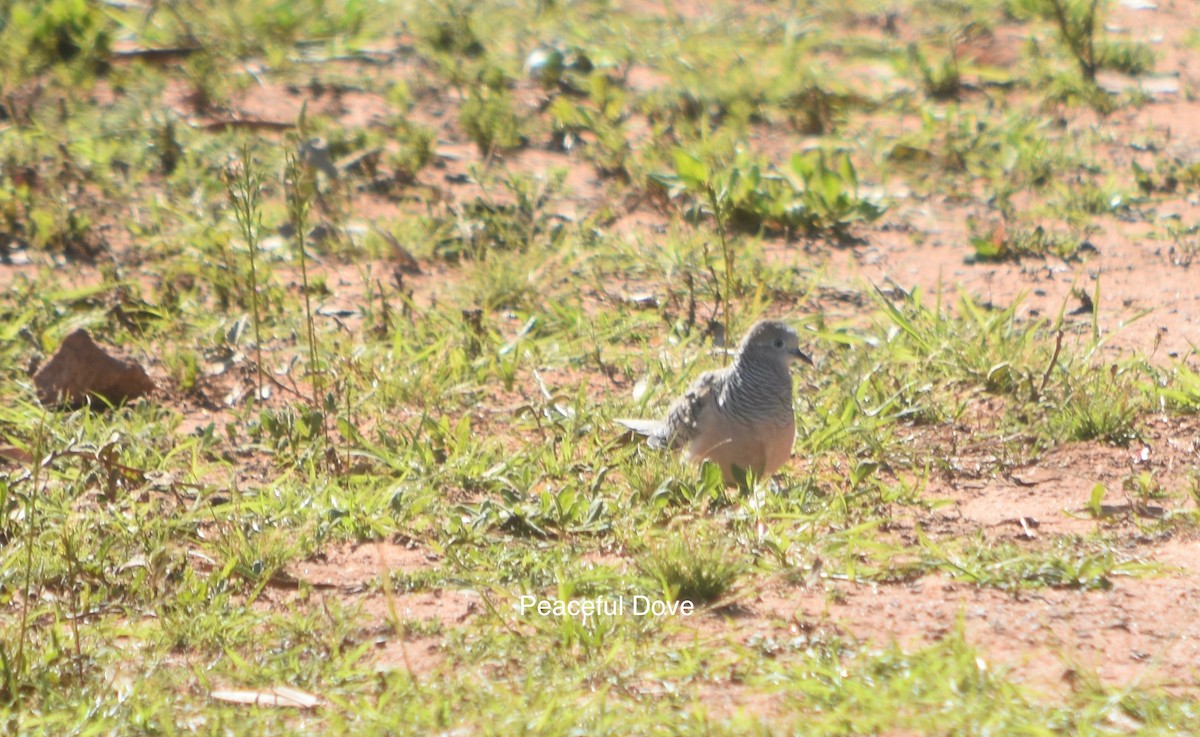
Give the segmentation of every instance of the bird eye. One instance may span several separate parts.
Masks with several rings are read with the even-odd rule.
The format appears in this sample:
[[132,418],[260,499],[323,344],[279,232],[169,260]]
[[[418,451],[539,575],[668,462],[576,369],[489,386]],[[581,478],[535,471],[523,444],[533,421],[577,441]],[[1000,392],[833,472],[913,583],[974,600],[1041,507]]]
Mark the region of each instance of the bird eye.
[[773,343],[775,348],[780,349],[784,347],[784,341],[778,337]]

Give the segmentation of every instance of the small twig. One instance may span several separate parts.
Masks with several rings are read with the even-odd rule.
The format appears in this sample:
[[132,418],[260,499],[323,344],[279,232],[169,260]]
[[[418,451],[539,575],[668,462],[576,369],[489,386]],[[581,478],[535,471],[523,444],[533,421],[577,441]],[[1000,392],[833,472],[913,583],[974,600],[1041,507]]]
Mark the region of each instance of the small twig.
[[1041,397],[1043,394],[1050,378],[1051,373],[1057,362],[1061,349],[1064,336],[1064,331],[1060,329],[1057,331],[1055,347],[1050,361],[1045,371],[1040,385],[1037,392],[1037,397]]
[[293,56],[288,59],[294,63],[313,64],[318,65],[336,62],[354,62],[382,66],[393,63],[398,55],[384,52],[354,52],[356,53],[341,54],[322,57],[318,56],[307,57],[303,56]]
[[116,51],[110,55],[110,59],[117,61],[137,59],[153,62],[164,62],[187,57],[204,50],[203,46],[184,46],[182,47],[158,48],[139,48]]
[[[732,286],[734,259],[727,240],[724,220],[725,216],[723,199],[719,196],[710,182],[707,186],[707,192],[716,222],[722,250],[725,272],[725,297],[723,306],[724,316],[725,339],[727,343],[731,339],[732,333],[730,306],[732,299]],[[725,352],[724,364],[728,365],[729,353]]]
[[280,131],[292,130],[296,124],[289,122],[271,121],[259,119],[231,119],[222,119],[196,124],[201,130],[212,131],[223,131],[230,128],[244,128]]
[[290,393],[299,398],[307,401],[311,398],[307,396],[297,387],[289,386],[285,384],[273,375],[273,373],[264,369],[254,360],[250,359],[253,364],[254,362],[261,376],[281,390]]

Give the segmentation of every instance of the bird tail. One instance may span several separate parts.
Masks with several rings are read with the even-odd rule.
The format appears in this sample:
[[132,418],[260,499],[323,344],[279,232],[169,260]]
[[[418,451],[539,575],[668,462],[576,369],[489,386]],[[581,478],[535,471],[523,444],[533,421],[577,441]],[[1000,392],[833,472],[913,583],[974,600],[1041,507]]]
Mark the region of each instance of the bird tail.
[[661,424],[658,420],[636,419],[614,419],[615,422],[636,433],[645,436],[650,436],[655,434],[658,430]]
[[665,446],[661,437],[662,424],[659,420],[636,419],[614,419],[616,423],[626,428],[634,433],[648,438],[650,447],[659,448]]

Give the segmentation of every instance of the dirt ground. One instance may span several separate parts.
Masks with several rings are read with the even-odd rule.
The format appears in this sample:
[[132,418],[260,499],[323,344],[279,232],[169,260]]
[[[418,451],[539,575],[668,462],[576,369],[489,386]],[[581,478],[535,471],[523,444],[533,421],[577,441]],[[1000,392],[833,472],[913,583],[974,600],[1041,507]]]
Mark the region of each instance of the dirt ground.
[[[804,587],[780,584],[740,598],[738,612],[708,612],[688,622],[700,632],[744,644],[756,637],[786,638],[822,630],[882,648],[893,642],[909,648],[944,637],[960,620],[988,666],[1055,694],[1075,687],[1079,672],[1094,671],[1105,684],[1137,683],[1197,692],[1200,651],[1200,539],[1190,532],[1148,538],[1135,534],[1145,510],[1119,500],[1120,480],[1138,468],[1153,468],[1166,487],[1181,488],[1196,474],[1200,456],[1200,420],[1161,415],[1143,423],[1145,442],[1124,448],[1084,442],[1057,447],[1033,466],[1012,474],[934,477],[923,494],[949,503],[919,519],[899,519],[890,534],[903,535],[917,523],[935,539],[976,533],[1021,545],[1049,535],[1088,534],[1100,526],[1122,531],[1137,559],[1162,567],[1156,575],[1114,578],[1108,590],[1041,589],[1011,592],[977,587],[936,574],[901,583],[861,585],[822,576]],[[1091,241],[1096,250],[1077,260],[1037,259],[1011,263],[977,263],[963,258],[969,219],[994,217],[985,204],[942,197],[903,200],[879,221],[856,231],[853,245],[763,240],[767,259],[773,263],[826,274],[830,288],[860,294],[866,283],[940,292],[951,302],[960,291],[989,304],[1007,305],[1020,298],[1020,318],[1051,317],[1101,286],[1107,361],[1138,350],[1164,365],[1200,347],[1200,262],[1190,269],[1177,266],[1153,223],[1170,216],[1200,222],[1200,194],[1188,192],[1132,219],[1109,217]],[[1119,111],[1102,123],[1114,136],[1108,156],[1130,160],[1140,155],[1121,138],[1168,131],[1172,151],[1194,158],[1200,149],[1200,54],[1184,49],[1185,36],[1200,25],[1200,4],[1164,1],[1151,10],[1114,2],[1110,24],[1151,40],[1161,55],[1157,75],[1177,83],[1136,109]],[[452,590],[386,594],[368,586],[389,571],[418,571],[437,564],[437,555],[411,543],[379,542],[340,546],[288,570],[290,575],[315,587],[310,597],[337,597],[377,615],[455,627],[484,611],[478,593]],[[284,122],[294,120],[302,105],[354,127],[368,125],[387,111],[381,97],[365,92],[326,93],[265,83],[218,113],[196,113],[182,89],[168,86],[161,102],[194,125],[211,124],[223,116]],[[438,131],[437,164],[421,172],[417,184],[446,202],[468,202],[479,193],[462,176],[480,155],[457,125],[453,95],[423,97],[414,111],[415,120]],[[550,209],[572,219],[608,200],[610,184],[575,155],[532,147],[506,155],[504,165],[514,171],[568,170],[567,195]],[[366,264],[317,264],[331,290],[317,310],[361,304],[377,279],[391,280],[391,261]],[[404,668],[421,675],[438,667],[440,635],[421,633],[397,640],[381,636],[375,655],[380,668]],[[201,388],[211,401],[180,400],[184,431],[225,417],[222,398],[250,379],[226,374]],[[609,227],[615,233],[651,248],[668,224],[662,213],[626,201]],[[443,264],[422,263],[423,274],[404,277],[416,304],[427,304],[454,287],[457,269]],[[359,191],[354,195],[352,220],[361,224],[401,215],[414,205]],[[1023,38],[1006,29],[969,53],[1004,58]],[[414,62],[401,53],[389,63],[366,67],[342,61],[357,74],[408,75]],[[1116,491],[1101,521],[1082,513],[1097,481]],[[817,303],[832,320],[859,315],[854,302],[831,299]],[[754,140],[763,150],[791,150],[793,143],[764,128]],[[0,287],[36,273],[36,265],[0,266]],[[264,596],[264,606],[287,606],[297,594],[288,588],[270,588]],[[517,98],[526,106],[538,105],[540,90],[524,82]],[[1093,114],[1075,110],[1066,117],[1067,126],[1095,125]],[[654,85],[654,74],[634,68],[628,77],[633,85]],[[1176,499],[1163,502],[1167,511],[1193,508],[1196,502]],[[358,315],[339,317],[351,333],[364,327]],[[884,117],[874,125],[911,126],[911,120]],[[84,268],[73,277],[82,284],[98,277]],[[792,472],[801,473],[806,460],[795,458]],[[100,103],[109,92],[101,85],[94,94]],[[639,285],[619,285],[617,290],[635,292]]]
[[[1008,593],[928,575],[910,583],[864,585],[821,579],[805,589],[780,586],[749,597],[737,617],[709,614],[694,621],[698,630],[744,643],[754,636],[788,637],[817,627],[883,647],[894,641],[908,648],[943,637],[961,616],[969,636],[991,667],[1010,670],[1018,679],[1053,692],[1074,687],[1078,670],[1094,670],[1106,684],[1135,683],[1195,691],[1200,657],[1200,541],[1187,533],[1134,543],[1136,558],[1163,566],[1160,575],[1114,579],[1112,589],[1086,592],[1053,589]],[[938,197],[893,208],[849,247],[764,241],[768,259],[781,265],[821,270],[850,293],[869,283],[940,292],[951,302],[960,291],[986,303],[1006,305],[1019,298],[1021,318],[1049,317],[1079,304],[1074,289],[1093,294],[1099,281],[1103,296],[1102,331],[1109,335],[1106,352],[1114,358],[1134,349],[1165,363],[1200,346],[1200,277],[1172,263],[1169,248],[1146,222],[1175,215],[1190,223],[1200,218],[1200,194],[1188,193],[1135,219],[1108,218],[1092,241],[1096,251],[1077,261],[1051,259],[999,264],[971,262],[962,256],[969,217],[990,217],[984,204]],[[1114,505],[1108,522],[1097,522],[1082,513],[1097,481],[1116,488],[1131,469],[1154,467],[1167,486],[1184,483],[1200,462],[1200,422],[1162,416],[1145,426],[1146,442],[1126,449],[1085,442],[1057,448],[1032,467],[1006,477],[934,479],[926,495],[952,503],[921,523],[939,537],[974,533],[1019,542],[1057,534],[1087,534],[1099,524],[1135,529],[1139,518],[1131,505]],[[1184,36],[1200,22],[1195,3],[1163,2],[1150,11],[1115,3],[1109,27],[1130,29],[1133,37],[1151,39],[1160,56],[1159,75],[1179,82],[1138,109],[1119,112],[1103,122],[1115,138],[1108,155],[1131,160],[1138,154],[1120,139],[1151,131],[1168,132],[1173,150],[1186,157],[1200,151],[1200,104],[1189,91],[1200,89],[1200,55],[1183,51]],[[405,545],[373,543],[336,549],[291,571],[300,580],[350,587],[377,579],[384,570],[418,570],[435,558]],[[422,175],[422,182],[452,201],[469,201],[476,193],[467,185],[454,183],[479,154],[457,128],[449,100],[418,106],[418,120],[439,130],[439,167]],[[475,594],[448,591],[405,594],[335,594],[362,603],[369,612],[397,611],[405,618],[436,620],[452,626],[481,611]],[[605,199],[605,181],[566,153],[526,150],[506,156],[505,166],[523,172],[567,167],[569,197],[555,206],[569,218]],[[376,653],[381,667],[430,668],[437,662],[437,637],[424,636],[386,644]],[[247,116],[289,121],[304,98],[268,87],[237,106]],[[610,227],[650,247],[667,226],[662,214],[630,205]],[[335,101],[308,98],[310,109],[339,105],[346,124],[366,124],[380,109],[367,95],[345,94]],[[433,299],[456,278],[453,270],[433,267],[408,281],[418,301]],[[358,266],[332,273],[330,306],[362,298]],[[1002,59],[1024,40],[1018,32],[1006,30],[963,53]],[[365,196],[355,201],[355,211],[364,220],[395,213],[395,204]],[[830,300],[823,305],[828,319],[854,316],[856,305]],[[791,143],[764,129],[756,142],[765,149],[789,150]],[[1075,127],[1095,124],[1094,115],[1077,111],[1066,123]],[[634,68],[630,84],[653,86],[654,75]],[[911,121],[884,118],[874,124],[904,126]],[[526,104],[536,104],[537,91],[522,89]],[[378,263],[371,272],[384,273],[390,266]]]

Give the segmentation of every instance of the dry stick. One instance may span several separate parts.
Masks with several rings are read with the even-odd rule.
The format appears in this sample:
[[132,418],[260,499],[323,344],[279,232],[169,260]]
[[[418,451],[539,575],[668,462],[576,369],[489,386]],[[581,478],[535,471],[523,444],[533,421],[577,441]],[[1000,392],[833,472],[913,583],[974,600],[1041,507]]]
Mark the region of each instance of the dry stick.
[[221,119],[197,124],[195,125],[202,130],[209,131],[223,131],[233,128],[244,128],[261,130],[282,131],[290,130],[295,127],[295,123],[255,119]]
[[162,62],[175,61],[203,51],[204,47],[197,45],[193,46],[185,46],[161,48],[137,48],[111,52],[109,61],[117,61],[137,59],[152,62]]
[[308,400],[308,398],[296,388],[285,384],[270,373],[262,372],[262,376],[282,391],[290,393],[302,399]]
[[[150,470],[104,460],[100,457],[96,451],[86,450],[75,450],[69,449],[57,450],[48,454],[41,460],[33,475],[24,474],[16,479],[14,483],[21,483],[25,481],[32,481],[36,490],[38,482],[36,471],[43,466],[47,467],[60,458],[79,458],[100,463],[104,468],[106,472],[120,472],[128,478],[138,482],[145,482]],[[211,487],[195,483],[173,481],[170,486],[182,488],[190,488],[203,491]]]
[[[724,330],[724,347],[728,347],[732,335],[731,328],[730,305],[732,298],[732,285],[733,255],[729,248],[724,225],[724,214],[722,210],[722,204],[710,182],[707,186],[707,191],[717,224],[718,232],[721,244],[725,269]],[[728,365],[729,359],[729,353],[727,349],[723,354],[723,365]]]
[[[702,252],[704,263],[707,268],[712,281],[714,290],[716,294],[717,307],[719,310],[722,300],[722,296],[720,286],[720,281],[712,264],[709,249],[709,244],[707,239],[702,239]],[[714,309],[713,316],[717,312]]]
[[1043,395],[1053,369],[1060,354],[1064,333],[1061,329],[1057,331],[1055,347],[1050,361],[1043,376],[1040,386],[1037,393],[1039,397]]

